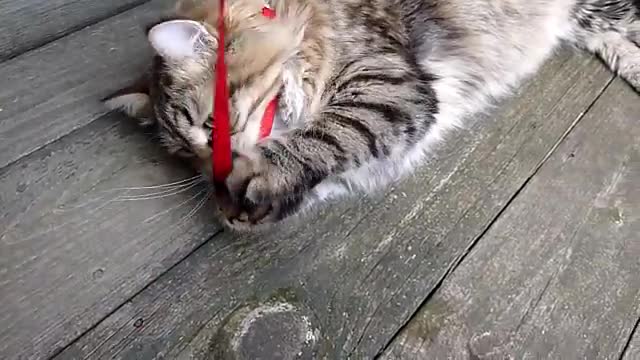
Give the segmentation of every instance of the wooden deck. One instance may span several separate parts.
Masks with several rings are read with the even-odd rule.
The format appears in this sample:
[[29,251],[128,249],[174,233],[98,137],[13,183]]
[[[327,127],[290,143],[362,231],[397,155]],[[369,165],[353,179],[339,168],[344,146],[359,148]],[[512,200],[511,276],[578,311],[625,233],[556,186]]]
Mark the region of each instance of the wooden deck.
[[98,100],[132,80],[146,64],[148,52],[142,28],[161,14],[171,0],[0,0],[0,359],[297,359],[640,359],[640,96],[590,56],[561,51],[513,98],[507,100],[490,115],[470,121],[468,128],[453,134],[419,173],[382,195],[328,206],[296,227],[283,226],[279,231],[255,237],[231,235],[211,220],[212,203],[193,213],[205,188],[196,186],[173,196],[160,196],[157,189],[122,189],[156,185],[188,178],[189,171],[170,159],[133,122],[106,112]]

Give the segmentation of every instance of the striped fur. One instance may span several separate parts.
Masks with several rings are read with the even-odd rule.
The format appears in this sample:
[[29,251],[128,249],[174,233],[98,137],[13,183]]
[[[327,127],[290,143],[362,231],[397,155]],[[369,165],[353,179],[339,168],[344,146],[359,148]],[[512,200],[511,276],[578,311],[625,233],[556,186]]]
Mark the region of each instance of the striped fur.
[[[505,95],[524,78],[532,74],[563,40],[596,53],[635,88],[640,90],[640,7],[637,0],[272,0],[278,18],[272,21],[259,16],[263,0],[229,0],[228,19],[229,45],[228,62],[232,94],[234,170],[225,184],[215,184],[223,221],[235,229],[250,229],[262,224],[275,223],[323,201],[360,190],[374,191],[409,173],[448,130],[461,125],[465,117],[486,108],[494,99]],[[175,36],[195,45],[187,48],[149,33],[156,52],[147,91],[122,92],[107,101],[110,106],[128,111],[129,115],[154,123],[169,150],[191,158],[205,174],[210,174],[210,127],[212,65],[215,60],[217,1],[180,1],[174,18],[196,21],[177,23]],[[268,101],[278,93],[281,97],[278,119],[281,125],[265,142],[256,140],[260,117]]]

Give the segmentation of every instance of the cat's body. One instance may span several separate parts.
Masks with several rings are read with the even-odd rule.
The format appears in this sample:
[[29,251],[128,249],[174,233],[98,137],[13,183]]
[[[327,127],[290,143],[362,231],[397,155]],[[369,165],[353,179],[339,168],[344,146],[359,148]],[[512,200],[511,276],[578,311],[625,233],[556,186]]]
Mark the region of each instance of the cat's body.
[[[411,171],[448,129],[460,125],[465,117],[484,109],[493,99],[505,95],[517,82],[536,71],[562,41],[593,51],[636,88],[640,90],[640,0],[272,0],[279,18],[271,22],[244,14],[258,13],[262,0],[230,0],[230,34],[240,40],[230,57],[231,86],[234,90],[234,150],[238,153],[232,172],[218,198],[222,212],[230,225],[239,229],[279,220],[317,202],[358,190],[373,191]],[[206,174],[209,156],[206,131],[198,132],[211,110],[210,65],[215,57],[215,31],[188,23],[166,27],[167,32],[188,32],[190,40],[198,38],[188,56],[173,48],[171,40],[149,34],[162,66],[155,66],[150,102],[140,104],[141,94],[115,98],[110,105],[130,109],[129,114],[143,118],[140,109],[156,109],[145,115],[155,118],[173,142],[176,131],[198,156]],[[278,92],[281,96],[279,116],[286,126],[257,144],[257,129],[264,106]],[[212,24],[217,16],[215,0],[202,7],[182,4],[180,16]]]

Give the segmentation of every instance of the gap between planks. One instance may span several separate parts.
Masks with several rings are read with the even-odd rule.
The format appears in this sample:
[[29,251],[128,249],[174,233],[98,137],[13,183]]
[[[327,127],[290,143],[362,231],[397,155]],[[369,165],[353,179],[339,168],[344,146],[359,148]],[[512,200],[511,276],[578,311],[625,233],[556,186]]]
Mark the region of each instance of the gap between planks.
[[392,343],[382,357],[404,359],[434,354],[444,357],[451,353],[477,358],[523,357],[521,352],[541,358],[548,350],[550,358],[573,356],[581,351],[598,357],[617,358],[623,354],[627,360],[640,358],[638,336],[633,334],[638,325],[638,300],[636,273],[638,248],[636,242],[638,193],[633,181],[639,169],[635,160],[640,153],[634,138],[637,115],[637,93],[617,78],[586,115],[504,215],[493,226],[456,270]]
[[116,307],[94,323],[91,327],[80,333],[66,345],[58,349],[50,355],[47,359],[53,359],[65,351],[69,347],[86,334],[92,331],[92,330],[106,319],[118,311],[134,298],[143,292],[157,280],[162,277],[184,261],[186,259],[224,231],[222,229],[213,234],[205,241],[195,247],[172,265],[156,276],[148,281],[149,282]]
[[[378,353],[374,359],[379,359],[394,341],[407,327],[416,317],[424,306],[442,286],[449,275],[453,273],[466,258],[473,249],[504,213],[509,206],[529,183],[560,145],[584,117],[593,107],[595,103],[599,100],[614,80],[613,74],[606,84],[584,111],[579,115],[537,165],[529,177],[525,180],[521,186],[496,214],[496,216],[491,220],[487,226],[477,237],[460,257],[458,261],[452,264],[445,274],[441,278],[437,284],[429,293],[425,299],[413,313],[395,333]],[[629,343],[632,340],[630,336]]]
[[38,150],[59,140],[73,131],[86,126],[109,113],[100,99],[134,81],[148,67],[151,51],[145,38],[143,27],[165,15],[174,0],[149,0],[142,4],[71,33],[3,63],[0,69],[0,78],[5,77],[12,86],[0,89],[0,169],[5,168]]
[[[622,351],[618,360],[633,360],[637,359],[635,356],[640,356],[640,348],[637,348],[640,343],[640,331],[638,331],[640,327],[640,316],[634,325],[627,341]],[[633,346],[637,347],[632,349],[632,345]],[[634,355],[633,352],[638,352]]]
[[8,56],[0,55],[0,66],[6,62],[7,62],[36,50],[51,43],[62,39],[68,36],[100,23],[113,17],[134,9],[147,3],[152,0],[141,0],[118,8],[114,11],[95,18],[90,22],[88,23],[71,26],[67,29],[62,31],[57,35],[49,38],[45,36],[43,40],[35,41],[31,44],[22,48],[16,52],[10,52]]

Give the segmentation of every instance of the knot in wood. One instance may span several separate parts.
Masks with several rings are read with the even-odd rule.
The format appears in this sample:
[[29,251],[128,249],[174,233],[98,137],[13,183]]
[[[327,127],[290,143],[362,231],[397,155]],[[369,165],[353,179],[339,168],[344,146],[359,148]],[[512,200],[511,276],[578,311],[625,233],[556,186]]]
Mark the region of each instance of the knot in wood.
[[308,317],[303,315],[293,304],[283,302],[256,304],[238,309],[229,317],[211,344],[211,354],[213,358],[236,359],[292,359],[309,358],[311,350],[315,345],[318,334],[314,329]]

